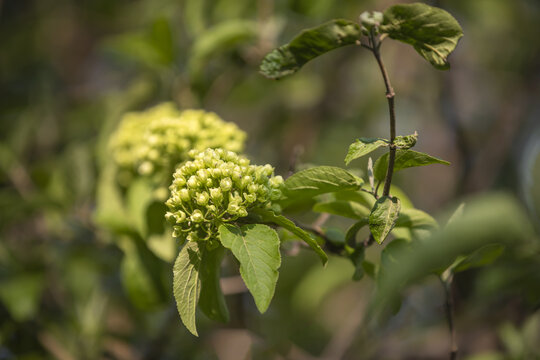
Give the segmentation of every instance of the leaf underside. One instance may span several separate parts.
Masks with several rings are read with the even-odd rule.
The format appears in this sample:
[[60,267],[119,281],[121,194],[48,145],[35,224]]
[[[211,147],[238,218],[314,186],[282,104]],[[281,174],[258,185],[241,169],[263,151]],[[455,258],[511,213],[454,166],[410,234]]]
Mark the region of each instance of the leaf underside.
[[260,69],[261,74],[270,79],[279,79],[295,73],[305,64],[311,60],[329,51],[348,45],[356,44],[362,34],[359,25],[353,22],[346,20],[338,19],[327,22],[317,27],[304,30],[289,43],[278,48],[272,51],[266,55],[261,64]]

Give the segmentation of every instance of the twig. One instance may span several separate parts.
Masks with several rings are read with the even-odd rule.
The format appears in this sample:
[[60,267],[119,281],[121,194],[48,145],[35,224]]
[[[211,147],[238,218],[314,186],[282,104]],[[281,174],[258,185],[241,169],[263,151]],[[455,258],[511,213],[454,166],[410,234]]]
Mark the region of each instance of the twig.
[[389,153],[388,164],[382,196],[388,196],[390,192],[390,188],[393,174],[396,151],[396,147],[394,143],[396,135],[396,123],[394,99],[395,99],[395,92],[390,82],[388,74],[381,58],[379,49],[380,41],[378,44],[373,32],[370,37],[372,45],[372,49],[371,50],[375,57],[381,71],[386,89],[386,97],[388,102],[390,121],[390,136]]
[[456,332],[454,324],[454,306],[452,289],[453,279],[453,273],[449,273],[443,278],[441,275],[440,279],[445,292],[445,308],[446,318],[450,334],[450,360],[454,360],[457,359],[458,350],[458,346],[456,336]]

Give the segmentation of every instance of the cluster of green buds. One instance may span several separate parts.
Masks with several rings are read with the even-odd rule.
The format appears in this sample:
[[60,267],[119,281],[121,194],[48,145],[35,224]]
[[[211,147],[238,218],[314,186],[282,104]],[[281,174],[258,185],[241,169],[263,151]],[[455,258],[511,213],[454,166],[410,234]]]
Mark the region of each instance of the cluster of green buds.
[[271,201],[279,199],[282,195],[280,190],[283,180],[281,176],[273,176],[274,170],[269,164],[262,166],[251,165],[248,159],[233,152],[219,148],[217,149],[207,149],[203,152],[191,151],[189,155],[194,159],[186,162],[176,170],[170,190],[170,198],[165,202],[169,210],[166,214],[166,219],[173,224],[173,236],[191,241],[209,240],[214,239],[221,224],[233,222],[240,218],[246,217],[251,209],[272,207]]
[[132,178],[137,175],[150,177],[157,183],[163,184],[170,181],[170,176],[178,164],[188,159],[188,151],[192,149],[201,150],[218,147],[228,150],[238,152],[243,150],[246,134],[233,123],[225,122],[214,113],[197,110],[189,110],[179,111],[173,104],[165,103],[141,112],[126,113],[110,142],[113,157],[119,169],[118,181],[123,185],[128,185]]

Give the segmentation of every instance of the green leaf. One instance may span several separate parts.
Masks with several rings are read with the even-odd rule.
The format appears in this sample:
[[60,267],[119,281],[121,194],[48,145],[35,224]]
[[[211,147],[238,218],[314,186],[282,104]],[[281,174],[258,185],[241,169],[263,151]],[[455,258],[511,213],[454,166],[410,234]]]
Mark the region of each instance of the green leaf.
[[225,249],[221,245],[217,248],[212,250],[204,250],[200,270],[201,286],[202,286],[198,305],[203,312],[211,319],[218,321],[225,322],[229,322],[229,314],[223,293],[220,286],[220,268]]
[[137,250],[136,245],[129,239],[121,240],[121,246],[124,252],[124,256],[121,263],[120,272],[123,286],[130,300],[138,309],[145,310],[155,309],[163,300],[160,295],[159,286],[151,275],[149,270],[141,260],[140,254]]
[[360,138],[350,145],[348,152],[345,158],[346,165],[348,165],[351,161],[366,155],[374,151],[380,147],[384,146],[388,146],[388,141],[383,139],[375,138]]
[[496,244],[514,248],[521,246],[528,248],[531,244],[527,240],[532,238],[533,229],[524,210],[517,200],[510,196],[499,194],[494,194],[468,201],[465,216],[458,218],[449,225],[437,232],[433,233],[429,239],[411,243],[410,251],[395,252],[395,262],[385,266],[385,279],[381,281],[375,304],[382,304],[398,296],[403,286],[446,268],[452,264],[458,256],[467,256],[487,245]]
[[433,230],[438,229],[438,224],[434,218],[425,212],[418,209],[412,208],[405,208],[403,207],[400,211],[399,216],[396,223],[395,227],[404,227],[414,229],[420,229]]
[[38,311],[41,297],[45,284],[45,280],[43,274],[39,273],[21,273],[9,277],[3,280],[0,289],[0,300],[7,309],[15,321],[25,321],[30,320],[35,317]]
[[444,70],[449,68],[449,64],[447,60],[448,55],[455,49],[459,40],[463,35],[462,29],[456,19],[446,11],[439,8],[433,7],[420,3],[394,5],[384,11],[384,20],[380,27],[380,31],[387,34],[392,38],[403,42],[412,45],[417,52],[425,59],[438,69]]
[[396,136],[394,143],[399,149],[408,149],[414,147],[416,144],[418,136],[419,135],[415,132],[416,133],[412,135],[402,136]]
[[318,195],[345,190],[355,190],[361,187],[363,180],[343,169],[337,167],[325,166],[320,166],[300,171],[294,174],[284,182],[283,191],[285,198],[281,203],[284,208],[296,202],[300,202]]
[[260,224],[250,224],[239,227],[234,225],[226,224],[219,227],[220,238],[223,245],[230,250],[240,263],[240,273],[247,287],[254,298],[258,310],[262,313],[266,311],[274,294],[276,284],[278,277],[278,269],[281,263],[281,259],[279,249],[280,242],[277,233],[268,226]]
[[401,206],[398,198],[385,196],[377,200],[372,210],[368,220],[370,230],[375,240],[380,244],[384,241],[397,222]]
[[223,22],[207,30],[197,37],[192,49],[188,65],[189,73],[193,76],[199,76],[204,68],[206,63],[213,57],[222,52],[227,51],[253,39],[257,37],[257,24],[253,21],[235,19]]
[[326,254],[319,245],[313,237],[308,233],[302,229],[296,226],[292,221],[281,215],[277,215],[271,211],[263,209],[255,209],[254,212],[258,214],[262,217],[264,221],[268,221],[276,224],[280,226],[289,231],[308,244],[319,256],[324,265],[328,262],[328,258]]
[[354,219],[362,219],[366,217],[370,214],[370,210],[366,207],[356,202],[352,201],[337,200],[335,201],[323,202],[315,204],[312,211],[323,213],[327,213]]
[[151,183],[146,179],[142,178],[138,178],[131,183],[127,191],[127,210],[132,222],[141,236],[145,238],[148,234],[147,211],[148,208],[154,200],[153,187]]
[[363,227],[368,224],[368,218],[366,217],[355,223],[348,229],[346,234],[345,236],[345,240],[347,244],[353,243],[359,230]]
[[[396,152],[396,156],[394,166],[394,173],[398,171],[406,168],[422,166],[433,164],[438,164],[449,165],[450,163],[423,153],[411,150],[398,150]],[[374,168],[374,174],[376,179],[382,181],[385,177],[388,165],[388,152],[379,158],[375,163]]]
[[96,210],[94,214],[94,218],[97,224],[117,233],[124,233],[132,230],[131,222],[124,207],[120,191],[116,183],[116,168],[110,163],[105,166],[101,172],[96,191]]
[[278,79],[295,73],[305,64],[311,60],[329,51],[348,45],[357,44],[361,35],[361,31],[358,24],[347,20],[336,19],[313,28],[304,30],[289,43],[274,50],[267,54],[263,60],[260,67],[260,72],[266,77],[272,79]]
[[489,244],[475,251],[468,256],[460,257],[458,259],[451,267],[453,273],[461,272],[473,268],[480,267],[488,265],[492,263],[504,253],[505,247],[499,244]]
[[183,323],[186,327],[193,335],[198,336],[195,319],[197,302],[198,304],[201,288],[200,267],[202,259],[202,255],[197,242],[187,242],[180,252],[175,262],[173,270],[173,290],[179,314]]

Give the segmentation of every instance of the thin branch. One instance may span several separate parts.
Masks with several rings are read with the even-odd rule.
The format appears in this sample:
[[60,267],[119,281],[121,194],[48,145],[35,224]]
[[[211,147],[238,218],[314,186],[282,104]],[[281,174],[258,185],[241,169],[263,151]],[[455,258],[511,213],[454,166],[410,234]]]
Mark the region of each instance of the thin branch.
[[445,278],[441,277],[440,278],[445,294],[445,310],[446,318],[450,334],[450,352],[449,356],[450,360],[454,360],[457,359],[458,347],[454,322],[454,305],[452,288],[453,280],[453,274],[449,273]]
[[374,55],[381,71],[386,89],[386,97],[388,102],[390,121],[390,134],[389,155],[388,164],[382,196],[388,196],[390,192],[390,188],[392,180],[395,159],[396,149],[394,142],[396,135],[396,121],[394,100],[395,98],[395,93],[389,79],[387,71],[382,61],[379,50],[380,46],[380,41],[378,44],[373,34],[370,37],[373,44],[372,48],[373,48],[372,52]]

